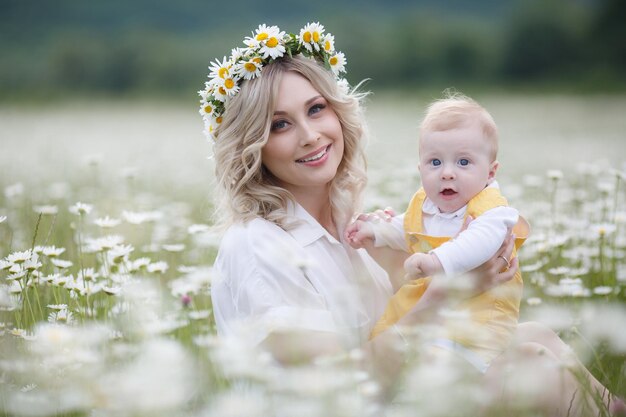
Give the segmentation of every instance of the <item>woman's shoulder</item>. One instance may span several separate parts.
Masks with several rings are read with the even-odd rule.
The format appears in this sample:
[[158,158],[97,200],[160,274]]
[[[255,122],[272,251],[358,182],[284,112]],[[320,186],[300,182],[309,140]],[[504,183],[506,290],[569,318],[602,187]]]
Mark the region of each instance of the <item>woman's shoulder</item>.
[[282,240],[288,238],[288,233],[273,222],[260,218],[255,218],[245,222],[236,222],[228,227],[222,236],[219,246],[219,255],[222,257],[241,256],[247,253],[249,257],[250,251],[255,252],[263,248],[268,246],[268,243]]

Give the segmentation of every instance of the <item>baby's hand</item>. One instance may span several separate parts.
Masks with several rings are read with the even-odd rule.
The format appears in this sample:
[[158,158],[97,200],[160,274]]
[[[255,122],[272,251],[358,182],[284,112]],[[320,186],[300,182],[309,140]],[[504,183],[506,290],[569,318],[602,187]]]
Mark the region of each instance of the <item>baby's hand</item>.
[[416,279],[437,274],[443,271],[443,268],[437,256],[433,254],[420,253],[416,253],[407,258],[404,264],[405,271],[409,279]]
[[350,246],[356,249],[362,248],[373,245],[375,238],[373,227],[368,221],[360,220],[356,220],[345,229],[344,236],[345,240],[350,244]]

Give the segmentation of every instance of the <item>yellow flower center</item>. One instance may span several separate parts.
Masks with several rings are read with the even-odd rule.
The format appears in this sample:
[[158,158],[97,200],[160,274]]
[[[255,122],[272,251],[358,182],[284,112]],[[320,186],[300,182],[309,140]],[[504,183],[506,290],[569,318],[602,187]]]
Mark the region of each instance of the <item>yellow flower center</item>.
[[224,85],[229,90],[233,88],[235,84],[233,80],[234,79],[229,78],[225,80]]
[[311,42],[311,38],[312,36],[310,32],[306,32],[303,34],[303,38],[304,42],[309,43]]
[[221,67],[218,72],[218,76],[223,79],[224,79],[227,74],[228,76],[228,69],[224,67]]
[[328,41],[326,41],[324,45],[324,49],[327,51],[330,51],[331,49],[331,43]]
[[211,113],[213,109],[212,110],[212,106],[208,105],[204,107],[204,111],[207,113]]
[[266,43],[267,46],[271,48],[273,48],[277,46],[278,45],[278,41],[275,37],[271,37]]
[[317,32],[313,32],[313,38],[314,42],[318,43],[319,42],[320,36],[319,32],[315,31]]
[[254,60],[253,61],[258,64],[260,64],[258,65],[262,64],[262,59],[260,57],[256,57],[252,59]]
[[222,95],[226,95],[226,91],[221,85],[218,89],[219,93]]
[[222,116],[220,116],[215,119],[215,120],[217,124],[221,124],[223,119]]
[[329,59],[329,61],[330,65],[334,66],[335,65],[338,63],[338,58],[335,56],[334,56]]
[[268,38],[269,37],[267,33],[263,32],[261,33],[260,33],[256,36],[256,40],[261,41],[262,41]]
[[249,72],[255,72],[257,67],[256,66],[254,63],[250,62],[246,62],[244,65],[245,70]]

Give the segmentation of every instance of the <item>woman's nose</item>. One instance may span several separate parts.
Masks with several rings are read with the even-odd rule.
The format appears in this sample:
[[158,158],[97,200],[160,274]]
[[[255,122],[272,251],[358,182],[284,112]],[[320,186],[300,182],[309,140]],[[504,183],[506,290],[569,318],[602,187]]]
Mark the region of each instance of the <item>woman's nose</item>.
[[318,130],[308,121],[303,121],[300,125],[300,140],[302,145],[305,146],[314,143],[318,141],[320,137]]

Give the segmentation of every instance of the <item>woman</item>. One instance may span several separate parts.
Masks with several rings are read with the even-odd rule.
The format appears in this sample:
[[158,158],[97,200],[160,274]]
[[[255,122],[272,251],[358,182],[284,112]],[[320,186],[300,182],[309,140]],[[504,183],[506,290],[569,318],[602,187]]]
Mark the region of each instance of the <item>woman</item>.
[[[277,359],[286,363],[339,352],[354,347],[362,346],[372,370],[383,383],[393,380],[405,361],[397,345],[407,342],[396,326],[368,342],[368,335],[398,284],[390,282],[389,275],[362,250],[355,250],[342,240],[342,231],[355,210],[366,182],[363,146],[365,125],[360,105],[363,95],[348,90],[336,76],[343,68],[344,56],[334,50],[334,39],[317,23],[305,27],[298,36],[284,34],[277,28],[263,25],[245,41],[247,48],[234,50],[231,59],[214,62],[210,80],[201,95],[207,131],[214,139],[215,168],[221,195],[218,224],[226,228],[215,265],[219,278],[212,286],[213,307],[219,334],[226,335],[246,333],[252,340],[270,350]],[[509,354],[523,353],[529,364],[540,360],[558,362],[567,347],[553,332],[532,324],[520,326],[519,341]],[[581,386],[573,376],[545,366],[543,378],[565,377],[567,383],[537,401],[537,406],[550,412],[574,415],[579,409],[568,410],[571,399]],[[512,250],[512,239],[508,239],[499,252],[478,271],[480,288],[488,288],[511,278],[517,269],[516,263],[503,273],[501,256],[508,257]],[[433,320],[435,311],[445,297],[445,292],[433,286],[403,320],[408,325]],[[485,377],[485,386],[489,387],[513,361],[505,355],[494,364]],[[587,373],[586,378],[593,384],[598,383]]]

